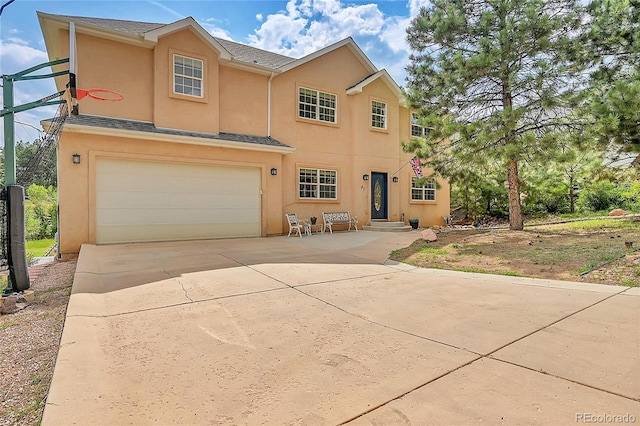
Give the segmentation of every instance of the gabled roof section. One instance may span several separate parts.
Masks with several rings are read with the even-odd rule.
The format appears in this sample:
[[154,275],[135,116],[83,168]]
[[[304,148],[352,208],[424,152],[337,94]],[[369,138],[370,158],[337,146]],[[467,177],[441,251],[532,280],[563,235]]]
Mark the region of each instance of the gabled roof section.
[[364,67],[368,69],[373,73],[378,71],[374,64],[368,58],[351,37],[342,40],[310,54],[278,68],[281,72],[285,72],[302,65],[338,49],[346,46],[351,50]]
[[189,28],[195,31],[204,41],[210,45],[219,53],[221,58],[231,60],[232,58],[230,53],[209,33],[191,17],[188,17],[181,20],[157,28],[143,33],[144,40],[156,43],[160,37],[168,35],[181,30]]
[[362,93],[363,89],[368,85],[379,79],[381,79],[398,98],[402,101],[404,101],[404,97],[403,93],[401,89],[385,69],[382,69],[367,77],[353,86],[347,89],[346,93],[349,95],[353,95],[355,94]]

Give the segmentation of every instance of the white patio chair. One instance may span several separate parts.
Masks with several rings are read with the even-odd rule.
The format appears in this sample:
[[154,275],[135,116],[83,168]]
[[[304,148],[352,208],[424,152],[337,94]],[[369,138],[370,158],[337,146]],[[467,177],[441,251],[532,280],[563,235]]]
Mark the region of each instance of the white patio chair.
[[289,225],[289,229],[288,238],[293,231],[295,236],[295,231],[301,238],[303,232],[308,235],[308,232],[306,224],[298,219],[296,213],[292,214],[285,214]]

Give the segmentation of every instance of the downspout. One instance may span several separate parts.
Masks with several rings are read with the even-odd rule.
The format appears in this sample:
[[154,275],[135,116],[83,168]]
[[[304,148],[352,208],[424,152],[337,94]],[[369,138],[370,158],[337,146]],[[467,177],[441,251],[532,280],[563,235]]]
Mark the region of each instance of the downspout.
[[268,80],[268,102],[267,121],[268,119],[267,128],[267,137],[271,137],[271,82],[275,75],[275,73],[271,71],[271,74]]

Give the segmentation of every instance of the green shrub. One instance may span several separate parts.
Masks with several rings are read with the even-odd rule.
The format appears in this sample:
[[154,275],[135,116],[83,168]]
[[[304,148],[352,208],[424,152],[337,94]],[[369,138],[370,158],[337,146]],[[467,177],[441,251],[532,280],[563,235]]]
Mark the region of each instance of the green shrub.
[[604,211],[612,209],[621,203],[619,192],[615,185],[609,181],[599,181],[588,186],[582,190],[576,204],[579,210],[584,211]]
[[55,187],[46,188],[38,185],[32,184],[27,190],[27,199],[25,203],[25,216],[26,240],[39,240],[53,237],[57,229],[57,195]]

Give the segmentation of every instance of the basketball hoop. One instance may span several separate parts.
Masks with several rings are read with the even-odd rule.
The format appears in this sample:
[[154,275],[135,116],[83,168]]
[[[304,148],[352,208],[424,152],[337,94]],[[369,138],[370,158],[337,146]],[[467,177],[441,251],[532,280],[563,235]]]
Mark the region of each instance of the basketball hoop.
[[124,99],[124,96],[120,93],[109,89],[97,88],[85,90],[83,89],[77,89],[77,99],[80,100],[87,96],[91,98],[96,100],[107,101],[120,101]]

